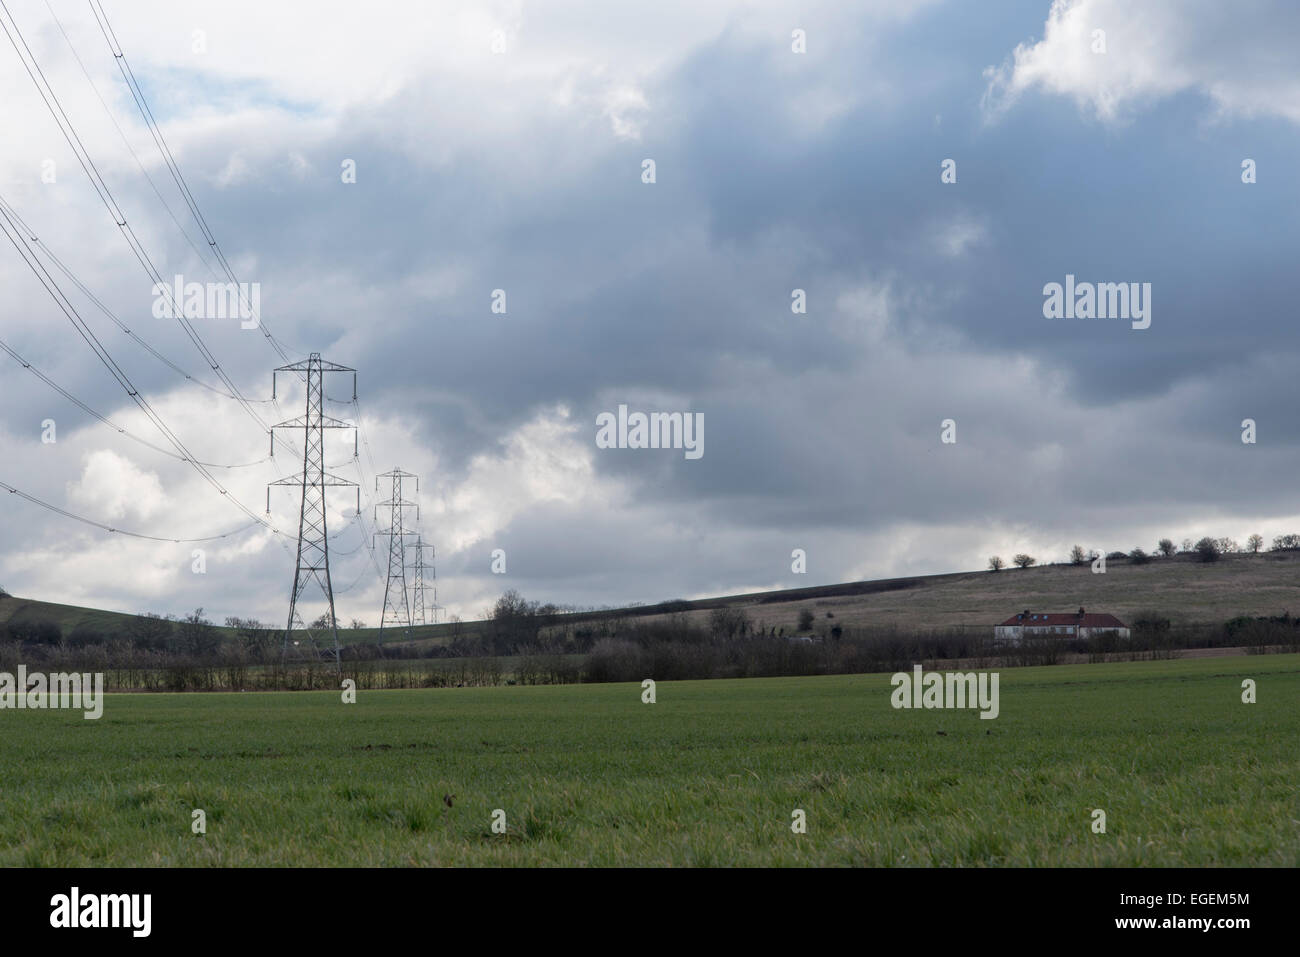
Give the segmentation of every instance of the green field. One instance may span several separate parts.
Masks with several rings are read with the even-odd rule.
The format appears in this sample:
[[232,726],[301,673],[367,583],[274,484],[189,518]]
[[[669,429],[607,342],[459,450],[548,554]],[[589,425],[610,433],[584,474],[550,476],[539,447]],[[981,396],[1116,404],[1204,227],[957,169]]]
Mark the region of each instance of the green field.
[[[643,704],[638,684],[362,692],[353,706],[331,693],[112,695],[99,722],[68,711],[0,711],[0,864],[9,865],[1234,865],[1297,866],[1300,860],[1300,655],[1003,669],[1000,718],[981,721],[975,711],[893,710],[886,675],[659,683],[657,704]],[[1241,678],[1258,680],[1258,704],[1241,704]],[[207,811],[207,835],[191,834],[191,810]],[[1105,809],[1108,833],[1093,834],[1091,812]],[[807,834],[791,833],[795,808],[806,811]],[[505,810],[507,833],[491,833],[492,811]]]

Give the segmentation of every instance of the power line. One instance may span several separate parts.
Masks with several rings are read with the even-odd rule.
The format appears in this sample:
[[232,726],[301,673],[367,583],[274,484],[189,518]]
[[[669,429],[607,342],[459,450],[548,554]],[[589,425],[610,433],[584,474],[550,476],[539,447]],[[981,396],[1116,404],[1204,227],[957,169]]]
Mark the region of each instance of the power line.
[[[117,131],[120,138],[148,183],[151,189],[176,227],[198,259],[204,266],[212,277],[216,278],[217,274],[205,255],[201,252],[164,197],[136,151],[130,142],[112,110],[108,105],[93,78],[86,67],[70,37],[47,0],[44,0],[45,5],[87,81],[104,111]],[[182,371],[173,363],[158,354],[146,343],[141,340],[141,344],[159,358],[185,377],[218,394],[234,399],[239,398],[230,393],[212,386]],[[274,336],[263,325],[264,335],[275,347],[281,358],[287,361],[288,357]],[[101,9],[95,16],[103,34],[108,23],[106,15]],[[254,313],[236,279],[236,290],[244,304],[248,308],[250,315]],[[137,105],[146,102],[137,82],[133,91],[133,96],[139,91]],[[274,399],[268,400],[248,400],[255,402],[270,402],[276,404],[277,411],[282,417],[283,415]],[[179,176],[179,167],[175,164],[174,157],[169,167],[169,172],[175,166],[176,176]],[[114,44],[116,37],[114,33],[113,40],[109,42],[110,52],[114,52]],[[89,297],[94,298],[89,292],[83,288],[83,293]],[[156,144],[161,137],[160,129],[155,139]],[[145,121],[148,127],[148,117],[153,117],[150,111]],[[210,251],[215,245],[215,237],[210,247]],[[133,335],[130,330],[123,328],[129,335]],[[167,159],[168,150],[164,154],[164,159]],[[128,89],[131,89],[131,84],[128,80]],[[111,32],[111,24],[107,27]],[[124,55],[121,62],[125,62]],[[261,326],[260,315],[258,321]],[[150,128],[152,135],[154,129]],[[70,277],[75,282],[75,277]],[[95,13],[93,6],[91,11]],[[188,193],[188,188],[184,191]],[[220,253],[219,248],[216,253]],[[116,321],[116,317],[111,317]]]
[[346,593],[350,591],[358,585],[363,577],[366,575],[367,569],[363,568],[356,578],[348,585],[341,588],[334,589],[334,594],[337,595]]
[[0,481],[0,487],[25,500],[67,518],[96,527],[108,532],[146,540],[174,543],[197,543],[229,538],[262,523],[252,522],[225,533],[215,535],[192,538],[177,538],[149,535],[118,528],[71,512],[47,502],[6,483]]
[[214,278],[217,274],[174,213],[136,152],[79,55],[70,37],[48,1],[44,0],[46,8],[58,29],[105,113],[113,124],[124,144],[167,213],[199,260]]
[[[189,461],[181,456],[130,432],[124,428],[117,425],[58,384],[9,346],[4,340],[0,338],[0,349],[55,391],[109,428],[159,453],[181,461]],[[270,456],[252,462],[229,465],[206,462],[198,462],[205,467],[230,469],[251,467],[270,461]]]
[[104,347],[49,273],[23,241],[22,235],[4,209],[0,207],[0,228],[66,317],[94,352],[96,356],[132,400],[146,415],[173,448],[213,487],[253,520],[280,533],[230,493],[189,451],[174,432],[170,429]]
[[[159,361],[183,378],[209,391],[226,398],[238,400],[237,396],[230,392],[214,386],[195,376],[161,353],[133,330],[92,292],[49,247],[36,233],[4,196],[0,193],[0,208],[4,208],[21,229],[31,245],[42,252],[47,259],[103,314],[129,337]],[[269,404],[273,399],[245,399],[249,402]]]
[[[35,230],[23,219],[11,202],[0,193],[0,210],[6,211],[22,232],[25,240],[34,252],[38,250],[103,314],[129,337],[153,356],[183,378],[225,398],[240,401],[241,397],[212,385],[193,375],[161,353],[147,341],[137,334],[91,291],[51,249],[35,234]],[[242,401],[269,404],[277,403],[274,398],[262,399],[250,399],[244,396]],[[252,465],[270,461],[269,457],[248,464]],[[147,445],[151,444],[141,439],[136,439]]]
[[[359,527],[357,519],[361,512],[357,511],[342,527],[329,535],[328,539],[331,545],[337,540],[342,537],[353,527]],[[340,554],[347,555],[355,553],[361,545],[359,544],[347,552],[332,552],[332,554]]]
[[[142,117],[162,155],[176,185],[209,246],[229,279],[236,287],[250,313],[255,315],[225,255],[201,211],[151,110],[104,10],[98,0],[88,0],[106,41]],[[267,341],[285,362],[290,362],[289,354],[258,315],[259,327]]]
[[85,147],[52,87],[49,83],[4,0],[0,0],[0,8],[8,19],[0,18],[0,24],[51,115],[89,178],[93,187],[144,269],[153,281],[155,289],[163,288],[172,307],[171,312],[210,367],[237,398],[245,410],[263,431],[267,431],[266,424],[248,402],[217,360],[173,298],[170,288],[154,265]]
[[370,464],[371,470],[376,476],[379,474],[372,455],[368,438],[362,425],[363,416],[357,396],[353,395],[352,404],[356,407],[357,430],[366,453],[366,457]]
[[[374,533],[367,524],[365,514],[372,506],[375,500],[367,485],[367,500],[363,510],[358,510],[358,517],[363,533],[363,544],[366,548],[371,560],[371,564],[380,582],[384,581],[384,574],[380,566],[373,544]],[[360,464],[360,457],[354,456],[351,464],[356,468],[363,484],[365,483],[365,476]]]

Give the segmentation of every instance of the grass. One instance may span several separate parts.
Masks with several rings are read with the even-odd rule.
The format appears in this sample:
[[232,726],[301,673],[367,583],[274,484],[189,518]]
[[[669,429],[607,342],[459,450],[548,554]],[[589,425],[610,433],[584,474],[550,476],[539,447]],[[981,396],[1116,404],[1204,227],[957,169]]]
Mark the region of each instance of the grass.
[[128,629],[134,615],[21,598],[7,595],[0,597],[0,623],[27,621],[47,621],[57,625],[62,629],[65,636],[69,635],[79,626],[83,625],[103,631],[118,632]]
[[[0,711],[0,753],[8,784],[0,792],[0,865],[1155,865],[1297,866],[1300,856],[1300,655],[1011,669],[1001,673],[1001,717],[982,721],[974,711],[893,711],[886,675],[660,683],[657,704],[642,704],[638,684],[369,692],[348,706],[334,693],[110,696],[98,722],[69,711]],[[1246,675],[1259,681],[1259,704],[1242,705],[1240,685]],[[191,834],[191,810],[206,810],[207,834]],[[1107,834],[1091,833],[1094,808],[1107,812]],[[807,834],[791,833],[795,808],[807,813]],[[507,833],[491,832],[492,811],[505,810]]]

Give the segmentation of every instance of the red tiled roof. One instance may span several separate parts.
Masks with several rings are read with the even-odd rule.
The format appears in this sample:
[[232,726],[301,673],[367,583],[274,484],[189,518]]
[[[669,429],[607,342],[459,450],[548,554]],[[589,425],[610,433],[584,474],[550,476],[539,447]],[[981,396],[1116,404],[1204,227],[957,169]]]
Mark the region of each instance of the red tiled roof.
[[1076,625],[1089,628],[1127,628],[1122,622],[1113,615],[1096,613],[1086,613],[1081,616],[1077,613],[1031,613],[1027,615],[1021,614],[1015,615],[1000,624],[1006,626],[1028,625],[1033,626],[1055,626]]

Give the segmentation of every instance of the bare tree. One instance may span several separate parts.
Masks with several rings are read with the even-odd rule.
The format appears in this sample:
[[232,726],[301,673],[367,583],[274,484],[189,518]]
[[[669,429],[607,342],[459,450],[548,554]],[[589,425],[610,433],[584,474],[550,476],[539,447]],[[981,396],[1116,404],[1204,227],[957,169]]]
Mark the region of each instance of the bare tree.
[[218,650],[221,640],[212,622],[203,617],[203,607],[198,607],[192,614],[184,616],[180,621],[178,628],[181,647],[188,653],[200,656],[211,655]]
[[746,635],[750,628],[750,622],[747,615],[743,609],[723,606],[715,609],[710,614],[710,630],[715,635],[723,635],[729,638]]
[[997,572],[1005,567],[1005,561],[999,556],[991,556],[988,560],[988,571]]
[[1258,534],[1251,534],[1247,540],[1247,546],[1252,554],[1256,554],[1260,551],[1264,544],[1264,540],[1262,536]]
[[1162,556],[1167,557],[1173,556],[1177,550],[1173,541],[1167,538],[1162,538],[1158,544],[1157,549]]
[[1024,569],[1036,564],[1036,559],[1028,554],[1020,553],[1013,557],[1013,563]]
[[137,647],[158,650],[163,650],[174,633],[174,621],[154,613],[147,613],[133,618],[128,626],[128,634]]
[[1083,565],[1087,560],[1087,553],[1082,546],[1075,544],[1070,551],[1070,562],[1074,565]]
[[254,618],[244,619],[236,617],[227,617],[224,624],[237,632],[240,647],[251,660],[257,661],[264,660],[272,650],[277,635],[270,628]]

